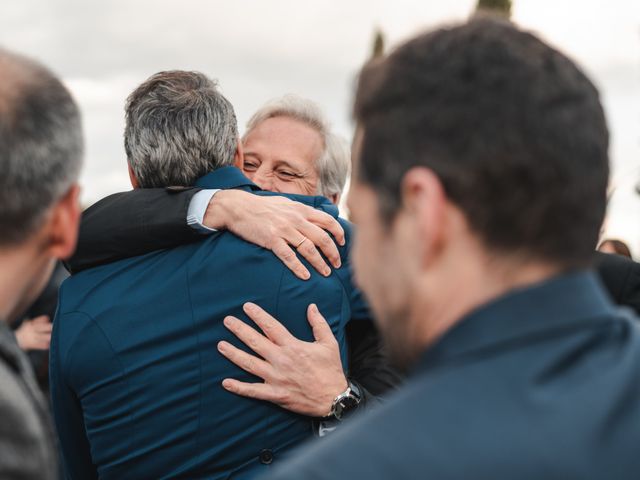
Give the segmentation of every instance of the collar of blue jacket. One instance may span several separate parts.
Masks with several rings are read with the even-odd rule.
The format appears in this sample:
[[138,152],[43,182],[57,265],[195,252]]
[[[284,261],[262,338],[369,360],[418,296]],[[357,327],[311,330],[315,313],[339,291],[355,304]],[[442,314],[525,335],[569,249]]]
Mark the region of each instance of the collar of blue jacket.
[[339,216],[339,210],[337,206],[330,202],[327,198],[320,196],[312,196],[263,191],[243,174],[237,167],[231,166],[222,167],[201,177],[195,182],[194,186],[207,189],[239,189],[258,193],[263,196],[284,196],[288,198],[322,210],[336,218]]
[[195,186],[203,188],[230,189],[240,189],[254,191],[260,191],[261,189],[245,176],[237,167],[231,166],[222,167],[201,177],[195,182]]
[[555,331],[559,333],[589,322],[597,323],[615,312],[615,308],[606,295],[594,273],[583,271],[562,274],[534,285],[514,290],[472,311],[450,329],[433,345],[426,350],[415,366],[413,374],[417,374],[440,365],[464,360],[468,355],[478,355],[484,350],[488,352],[503,347],[508,348],[517,342],[537,336],[547,337]]

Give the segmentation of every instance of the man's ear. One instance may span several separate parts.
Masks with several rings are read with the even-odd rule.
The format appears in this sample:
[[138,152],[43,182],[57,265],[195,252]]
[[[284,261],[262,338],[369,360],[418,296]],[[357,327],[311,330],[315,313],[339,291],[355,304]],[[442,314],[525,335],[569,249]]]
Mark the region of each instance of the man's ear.
[[335,205],[337,206],[338,205],[340,201],[341,195],[340,193],[335,193],[337,194],[333,194],[327,198]]
[[415,232],[420,238],[420,242],[423,248],[424,257],[420,260],[424,263],[429,263],[433,256],[443,248],[448,232],[448,219],[447,215],[449,203],[443,186],[438,176],[430,169],[423,167],[414,167],[405,173],[401,186],[401,191],[403,206],[407,213],[414,217],[415,227]]
[[140,188],[139,182],[133,170],[129,164],[128,167],[128,171],[131,184],[134,189],[136,189]]
[[243,146],[242,145],[241,139],[238,139],[236,152],[234,158],[234,166],[241,169],[243,168],[244,158]]
[[80,187],[75,183],[68,191],[52,208],[47,218],[47,224],[45,227],[45,237],[47,255],[52,258],[61,259],[66,259],[71,257],[76,247],[79,224],[81,215],[81,211],[79,199]]

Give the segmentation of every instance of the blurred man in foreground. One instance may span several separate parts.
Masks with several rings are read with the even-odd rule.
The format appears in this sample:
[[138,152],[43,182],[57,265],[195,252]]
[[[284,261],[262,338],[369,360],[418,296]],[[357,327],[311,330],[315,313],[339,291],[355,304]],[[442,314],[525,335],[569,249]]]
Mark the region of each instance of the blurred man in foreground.
[[355,275],[371,302],[382,333],[396,362],[413,372],[405,388],[374,413],[355,422],[322,444],[308,449],[270,478],[313,479],[357,478],[636,479],[640,473],[637,451],[640,435],[640,332],[636,319],[615,308],[589,268],[605,209],[608,174],[608,131],[596,88],[571,61],[533,36],[501,20],[478,19],[457,27],[438,30],[415,38],[361,72],[354,110],[359,127],[354,150],[354,182],[349,197],[350,210],[359,229],[354,248]]
[[74,250],[80,213],[77,180],[81,166],[83,146],[79,112],[69,93],[54,75],[41,65],[0,49],[0,210],[0,479],[57,479],[57,454],[51,423],[29,362],[18,346],[6,323],[11,321],[36,299],[48,281],[57,259],[67,258]]

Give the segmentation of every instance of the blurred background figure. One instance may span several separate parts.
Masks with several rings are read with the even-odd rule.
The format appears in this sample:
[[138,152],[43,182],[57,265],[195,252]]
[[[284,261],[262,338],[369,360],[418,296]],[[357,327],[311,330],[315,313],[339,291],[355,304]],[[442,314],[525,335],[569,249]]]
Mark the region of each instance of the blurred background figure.
[[624,256],[631,259],[633,258],[630,249],[625,242],[617,239],[607,239],[602,241],[598,247],[597,250],[601,252],[620,255]]
[[32,305],[11,324],[19,347],[26,352],[32,365],[38,383],[46,398],[49,399],[49,375],[48,371],[49,359],[49,349],[52,327],[52,321],[57,307],[58,297],[58,291],[62,283],[69,275],[62,263],[58,262],[50,278],[42,292]]
[[[0,49],[0,222],[0,398],[0,479],[54,479],[58,477],[57,455],[55,437],[45,402],[39,390],[29,361],[21,350],[8,326],[38,297],[49,279],[58,259],[69,257],[75,248],[80,213],[78,178],[82,162],[83,148],[81,123],[78,108],[67,90],[53,74],[38,63]],[[30,346],[43,346],[39,341],[26,340],[33,335],[19,334]],[[33,325],[43,330],[44,318],[39,318]]]

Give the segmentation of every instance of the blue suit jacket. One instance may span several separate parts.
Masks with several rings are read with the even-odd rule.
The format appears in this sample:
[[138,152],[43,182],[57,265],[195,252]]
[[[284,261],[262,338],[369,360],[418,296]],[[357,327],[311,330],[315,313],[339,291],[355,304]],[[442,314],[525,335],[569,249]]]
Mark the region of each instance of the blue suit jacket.
[[280,471],[274,470],[270,479],[433,479],[603,480],[638,480],[640,476],[640,324],[630,311],[616,310],[592,274],[580,273],[563,276],[525,290],[515,291],[467,316],[425,353],[409,383],[381,408],[336,432],[329,441],[305,449]]
[[[327,278],[314,273],[309,281],[299,281],[271,252],[248,243],[225,231],[196,243],[112,263],[77,274],[63,284],[51,342],[51,388],[54,413],[62,447],[66,477],[76,479],[103,479],[220,478],[253,476],[272,455],[276,464],[287,450],[312,436],[310,419],[287,411],[268,403],[235,396],[222,388],[221,381],[229,376],[246,381],[258,381],[222,357],[215,348],[219,340],[239,343],[221,324],[225,315],[235,315],[253,325],[240,310],[245,301],[253,301],[282,321],[295,336],[311,341],[313,337],[306,319],[306,306],[315,301],[331,326],[345,359],[344,325],[349,319],[369,316],[359,292],[352,287],[346,247],[341,250],[344,266]],[[197,185],[208,188],[240,188],[264,195],[236,169],[227,166],[200,179]],[[324,198],[293,196],[298,200],[325,210],[337,217],[337,210]],[[349,224],[342,222],[349,236]]]

